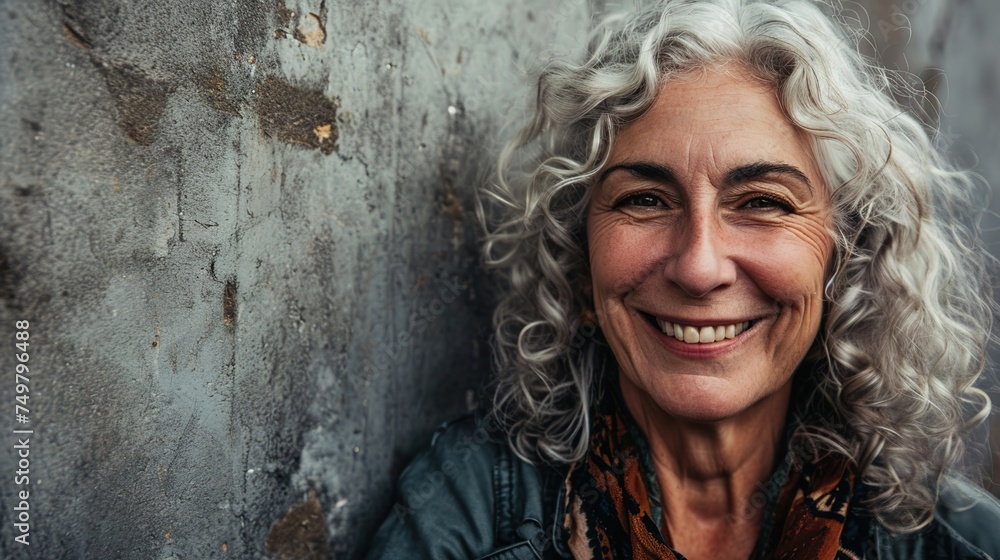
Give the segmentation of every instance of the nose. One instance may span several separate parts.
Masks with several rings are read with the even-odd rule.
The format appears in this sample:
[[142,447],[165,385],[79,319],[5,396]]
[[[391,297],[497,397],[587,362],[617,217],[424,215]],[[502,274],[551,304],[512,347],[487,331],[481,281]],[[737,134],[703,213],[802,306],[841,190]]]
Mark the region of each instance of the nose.
[[736,277],[736,266],[732,258],[730,245],[727,241],[719,221],[709,212],[701,212],[697,215],[689,215],[686,220],[681,220],[675,233],[671,253],[664,270],[668,279],[679,287],[688,295],[695,298],[702,298],[717,289],[734,284]]

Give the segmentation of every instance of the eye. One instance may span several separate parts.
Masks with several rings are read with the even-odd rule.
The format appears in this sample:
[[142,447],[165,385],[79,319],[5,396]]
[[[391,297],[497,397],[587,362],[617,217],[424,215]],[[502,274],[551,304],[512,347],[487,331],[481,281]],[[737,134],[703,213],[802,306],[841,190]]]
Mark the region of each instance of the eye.
[[652,193],[640,193],[636,194],[630,195],[620,200],[615,206],[616,207],[631,206],[648,207],[667,206],[663,202],[660,197]]
[[786,211],[791,211],[791,207],[784,201],[777,198],[766,196],[757,196],[745,202],[744,207],[749,209],[758,210],[767,210],[778,209]]

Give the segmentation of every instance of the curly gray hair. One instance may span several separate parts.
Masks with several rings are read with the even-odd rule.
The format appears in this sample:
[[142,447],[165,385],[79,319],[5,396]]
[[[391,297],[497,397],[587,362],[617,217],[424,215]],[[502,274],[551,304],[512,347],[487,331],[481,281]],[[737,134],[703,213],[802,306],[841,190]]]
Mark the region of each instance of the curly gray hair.
[[662,0],[632,15],[609,18],[598,27],[582,62],[552,61],[540,72],[534,118],[502,151],[495,180],[481,192],[479,215],[487,229],[484,251],[487,265],[501,271],[506,285],[494,315],[494,365],[498,373],[493,411],[507,428],[512,447],[523,459],[572,463],[585,455],[589,437],[589,409],[601,369],[615,362],[590,318],[591,303],[583,287],[589,276],[585,222],[590,188],[619,131],[651,106],[662,83],[684,72],[732,61],[774,86],[788,119],[807,134],[831,195],[835,218],[836,266],[828,288],[824,320],[804,377],[809,398],[803,427],[796,435],[815,453],[843,455],[856,462],[875,492],[867,504],[885,526],[901,532],[917,530],[931,521],[942,475],[962,457],[967,432],[989,414],[990,397],[973,385],[982,371],[993,318],[984,254],[976,245],[976,230],[960,221],[972,215],[986,186],[973,175],[950,168],[919,121],[900,108],[890,95],[900,87],[858,53],[855,42],[864,36],[807,0],[769,2],[748,0]]

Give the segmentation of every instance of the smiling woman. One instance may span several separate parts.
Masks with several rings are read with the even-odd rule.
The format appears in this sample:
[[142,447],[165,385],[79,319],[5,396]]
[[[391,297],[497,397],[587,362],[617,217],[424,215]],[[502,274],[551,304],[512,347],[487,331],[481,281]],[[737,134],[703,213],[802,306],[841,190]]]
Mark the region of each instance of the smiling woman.
[[[955,471],[968,433],[990,410],[989,398],[973,385],[982,371],[992,314],[983,259],[962,219],[971,216],[981,186],[945,163],[922,126],[893,102],[885,75],[848,46],[850,37],[810,1],[667,0],[602,25],[581,63],[552,61],[539,78],[536,117],[502,154],[496,181],[484,196],[492,202],[485,249],[488,264],[504,273],[506,288],[494,316],[497,381],[493,408],[485,415],[450,423],[401,477],[398,513],[382,526],[372,556],[388,558],[688,558],[693,559],[1000,558],[1000,503]],[[419,491],[431,478],[441,482],[429,498]]]
[[[707,69],[665,84],[651,108],[621,131],[592,194],[586,226],[594,305],[607,342],[618,361],[623,394],[634,416],[649,417],[649,429],[674,431],[673,419],[721,422],[749,434],[772,433],[772,455],[783,427],[792,373],[815,339],[822,313],[822,293],[833,251],[829,193],[812,157],[807,138],[784,118],[773,89],[750,78],[737,67]],[[746,422],[740,414],[753,405],[773,412],[769,427]],[[670,455],[688,455],[680,449]]]

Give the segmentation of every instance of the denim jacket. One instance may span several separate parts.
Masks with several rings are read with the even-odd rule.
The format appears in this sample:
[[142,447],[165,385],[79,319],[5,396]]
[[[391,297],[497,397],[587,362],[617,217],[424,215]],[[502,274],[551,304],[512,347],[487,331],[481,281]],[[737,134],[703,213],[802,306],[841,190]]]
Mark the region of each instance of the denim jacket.
[[[418,456],[402,474],[392,509],[374,538],[368,560],[425,559],[541,560],[573,558],[565,547],[567,537],[562,528],[565,471],[555,467],[530,465],[516,457],[499,435],[470,414],[443,424],[435,433],[430,448]],[[952,477],[939,499],[934,520],[922,530],[908,535],[894,535],[877,523],[870,523],[869,548],[864,557],[877,560],[974,559],[1000,559],[1000,501],[964,478]]]

